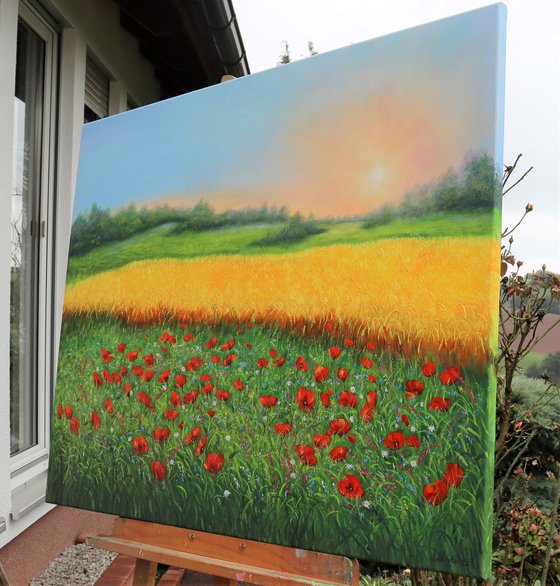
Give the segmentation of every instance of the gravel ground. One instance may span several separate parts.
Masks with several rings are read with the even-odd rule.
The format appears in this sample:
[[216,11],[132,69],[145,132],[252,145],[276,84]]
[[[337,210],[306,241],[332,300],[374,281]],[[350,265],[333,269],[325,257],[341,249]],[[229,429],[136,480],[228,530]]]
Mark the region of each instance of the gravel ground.
[[97,580],[114,558],[116,554],[83,544],[67,547],[45,570],[41,575],[30,582],[30,586],[93,586]]

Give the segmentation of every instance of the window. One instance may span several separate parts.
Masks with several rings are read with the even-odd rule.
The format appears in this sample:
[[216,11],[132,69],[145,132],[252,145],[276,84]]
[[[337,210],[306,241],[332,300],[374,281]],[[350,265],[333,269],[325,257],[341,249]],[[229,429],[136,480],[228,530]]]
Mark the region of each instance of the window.
[[26,5],[22,3],[17,38],[16,80],[14,98],[14,126],[11,230],[10,362],[10,450],[14,460],[22,462],[22,456],[32,451],[45,450],[47,445],[51,363],[49,353],[51,281],[49,268],[52,262],[49,246],[51,241],[49,216],[52,205],[53,130],[55,41],[55,31],[41,16]]
[[108,116],[109,110],[109,89],[110,87],[109,80],[98,66],[93,61],[89,56],[86,62],[85,94],[84,117],[84,123],[95,121]]

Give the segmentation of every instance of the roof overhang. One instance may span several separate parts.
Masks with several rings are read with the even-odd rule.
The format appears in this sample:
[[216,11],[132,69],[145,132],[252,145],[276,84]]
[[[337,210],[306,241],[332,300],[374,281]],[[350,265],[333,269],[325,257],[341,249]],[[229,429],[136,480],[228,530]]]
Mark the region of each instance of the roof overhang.
[[235,14],[231,0],[161,0],[157,2],[150,0],[114,0],[120,9],[120,25],[138,39],[141,54],[153,64],[161,86],[162,99],[170,97],[218,83],[223,75],[230,74],[239,77],[249,74],[249,67]]

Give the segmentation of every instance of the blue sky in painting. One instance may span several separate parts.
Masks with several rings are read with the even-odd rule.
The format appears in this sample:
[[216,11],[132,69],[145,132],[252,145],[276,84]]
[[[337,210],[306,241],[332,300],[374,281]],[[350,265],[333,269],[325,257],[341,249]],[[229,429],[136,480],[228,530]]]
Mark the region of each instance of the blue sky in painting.
[[398,199],[407,188],[441,175],[452,166],[459,167],[468,152],[496,152],[496,128],[502,114],[496,111],[497,89],[496,55],[498,50],[496,12],[503,9],[493,6],[321,55],[88,124],[83,131],[74,212],[74,216],[95,204],[112,209],[133,202],[139,205],[156,202],[191,205],[203,197],[224,207],[241,207],[265,202],[321,212],[323,194],[330,193],[360,202],[358,211]]

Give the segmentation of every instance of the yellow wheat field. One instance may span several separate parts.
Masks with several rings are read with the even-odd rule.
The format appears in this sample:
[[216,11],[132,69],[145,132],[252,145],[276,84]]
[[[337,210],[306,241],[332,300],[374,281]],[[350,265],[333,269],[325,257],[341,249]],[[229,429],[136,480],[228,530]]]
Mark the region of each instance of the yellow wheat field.
[[253,320],[291,325],[336,323],[353,335],[378,339],[393,338],[412,347],[435,351],[451,343],[470,356],[486,357],[496,307],[499,247],[491,237],[464,237],[428,239],[395,239],[355,245],[336,245],[289,254],[248,256],[242,255],[217,256],[178,260],[170,259],[135,262],[119,269],[100,274],[67,286],[64,315],[108,314],[143,323],[168,317],[207,322]]

